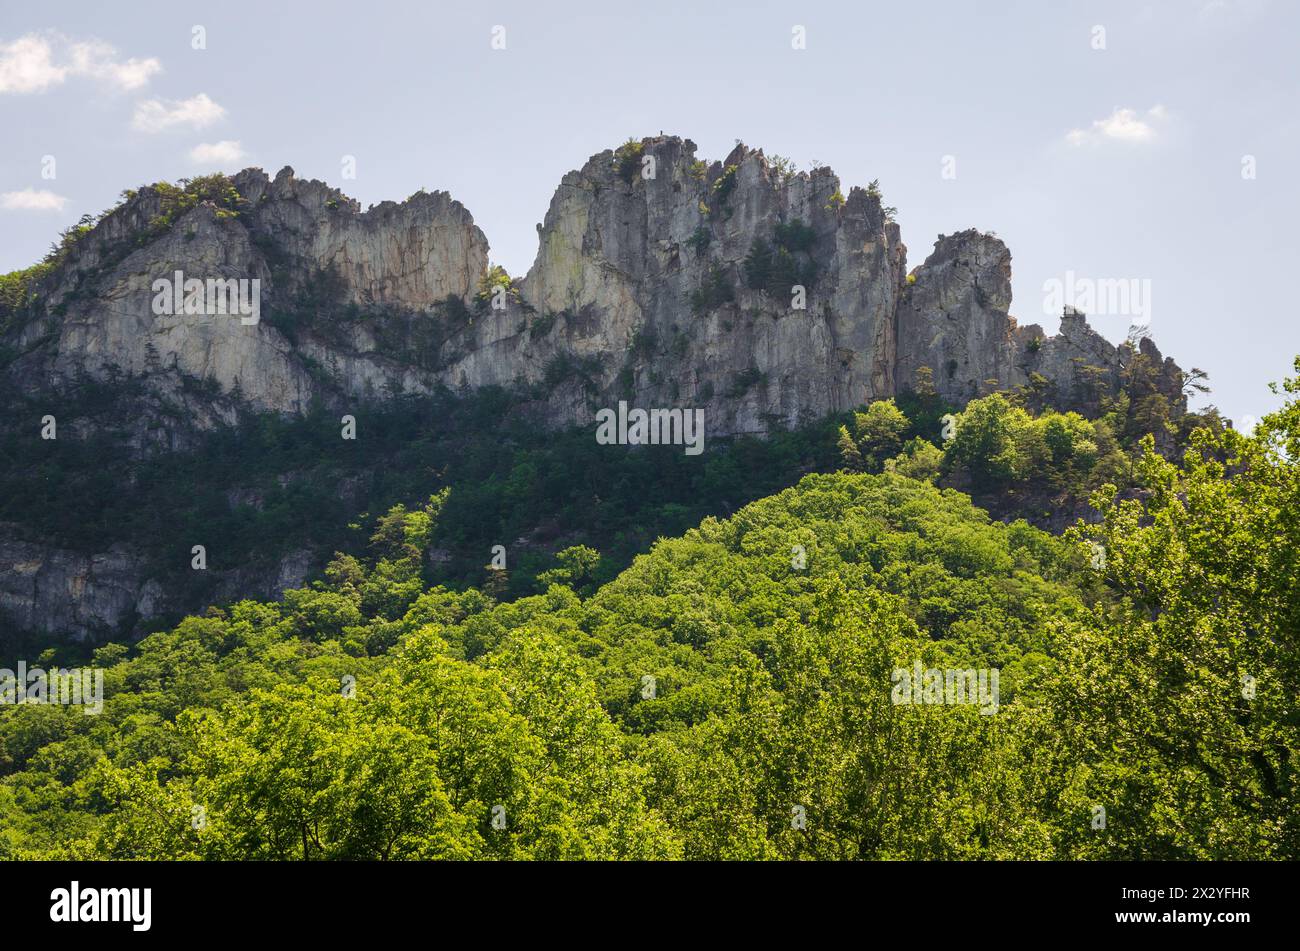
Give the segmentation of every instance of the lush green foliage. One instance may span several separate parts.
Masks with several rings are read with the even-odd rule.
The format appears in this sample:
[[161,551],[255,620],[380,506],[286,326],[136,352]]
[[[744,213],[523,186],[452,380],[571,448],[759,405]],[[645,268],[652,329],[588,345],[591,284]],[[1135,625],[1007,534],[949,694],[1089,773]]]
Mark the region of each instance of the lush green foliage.
[[54,266],[48,262],[44,262],[28,268],[0,275],[0,334],[4,333],[16,322],[20,322],[35,299],[36,287],[40,280],[50,273]]
[[614,157],[616,170],[620,178],[626,183],[630,185],[639,177],[642,169],[642,159],[644,152],[644,143],[630,137],[625,143],[615,150]]
[[[356,412],[357,440],[341,440],[339,417],[318,409],[301,420],[262,415],[204,436],[195,450],[129,463],[110,435],[126,425],[137,383],[125,378],[101,384],[86,379],[62,401],[34,400],[17,391],[6,394],[15,417],[31,422],[52,411],[60,421],[87,418],[89,439],[32,440],[30,428],[0,431],[0,517],[38,541],[95,552],[126,541],[149,557],[149,571],[197,605],[215,598],[222,571],[233,568],[274,575],[280,558],[296,550],[351,550],[360,543],[355,515],[416,502],[445,486],[454,490],[439,520],[434,544],[450,559],[426,565],[424,581],[460,587],[483,584],[491,545],[511,545],[506,592],[515,597],[535,591],[535,575],[553,568],[550,551],[586,543],[604,555],[596,580],[609,580],[660,535],[679,534],[709,514],[721,514],[794,483],[802,472],[835,468],[831,423],[767,439],[711,440],[702,464],[674,447],[609,447],[596,445],[589,429],[552,433],[535,425],[514,394],[488,389],[471,396],[396,397]],[[210,571],[190,571],[190,546],[205,544]],[[547,367],[556,374],[583,373],[582,367]]]
[[[458,490],[374,520],[367,557],[336,556],[324,580],[272,604],[241,602],[125,647],[100,648],[109,694],[101,716],[55,706],[0,707],[0,855],[15,857],[394,858],[1295,858],[1300,853],[1296,697],[1300,689],[1300,401],[1262,422],[1255,437],[1203,427],[1181,466],[1157,456],[1150,438],[1137,472],[1147,494],[1120,502],[1112,486],[1097,494],[1102,520],[1059,540],[1027,525],[994,523],[962,494],[893,473],[821,475],[657,546],[585,599],[571,586],[588,584],[598,561],[589,548],[566,551],[543,593],[502,604],[482,592],[426,588],[419,568]],[[969,705],[899,705],[891,702],[891,671],[920,661],[928,667],[1000,668],[1001,706],[990,716]]]
[[[838,446],[842,465],[851,471],[894,471],[969,491],[981,502],[1000,513],[1038,517],[1062,504],[1075,509],[1096,489],[1109,483],[1126,490],[1137,484],[1136,464],[1144,452],[1144,437],[1154,437],[1156,450],[1169,459],[1191,445],[1192,434],[1204,428],[1222,432],[1223,423],[1214,407],[1200,413],[1180,413],[1157,385],[1156,368],[1148,356],[1130,348],[1120,391],[1106,396],[1089,383],[1071,397],[1047,389],[1042,377],[1033,373],[1027,386],[974,399],[961,409],[947,405],[934,391],[931,369],[922,367],[915,385],[895,399],[874,401],[839,429]],[[1199,388],[1200,370],[1184,375],[1190,386]],[[1086,413],[1053,407],[1058,403],[1082,407]]]
[[692,310],[697,315],[705,314],[734,299],[734,288],[725,269],[712,265],[706,274],[700,287],[692,291],[690,302]]
[[475,300],[479,310],[485,310],[491,303],[494,298],[504,295],[517,301],[519,297],[519,292],[514,283],[513,279],[502,265],[494,264],[480,278]]
[[155,183],[152,187],[160,197],[161,211],[149,221],[150,237],[167,230],[184,214],[201,203],[210,203],[215,207],[217,218],[228,218],[237,216],[239,206],[245,202],[230,179],[222,173],[214,173],[209,175],[180,180],[177,184],[162,182]]
[[764,291],[774,296],[789,296],[793,287],[799,285],[810,289],[817,277],[815,264],[809,252],[816,237],[814,231],[799,218],[790,222],[778,224],[771,242],[759,237],[754,240],[743,262],[743,269],[747,286]]
[[901,447],[904,435],[911,428],[911,422],[892,399],[872,402],[864,412],[854,413],[852,434],[847,425],[840,427],[838,445],[846,467],[855,470],[881,471],[886,460],[896,454]]

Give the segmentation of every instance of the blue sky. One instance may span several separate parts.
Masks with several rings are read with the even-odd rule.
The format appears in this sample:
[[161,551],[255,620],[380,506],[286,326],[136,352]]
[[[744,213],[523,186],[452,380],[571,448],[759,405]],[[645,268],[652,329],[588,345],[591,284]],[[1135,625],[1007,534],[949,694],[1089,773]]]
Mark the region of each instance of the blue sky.
[[[1300,7],[1274,0],[1190,0],[1156,3],[792,3],[533,3],[171,2],[6,4],[0,13],[0,272],[36,262],[62,226],[113,205],[122,188],[224,168],[293,166],[299,175],[324,179],[367,204],[405,197],[420,188],[447,190],[467,207],[489,239],[494,260],[521,274],[532,261],[539,222],[562,175],[597,151],[658,131],[693,138],[705,159],[723,158],[738,139],[808,167],[815,161],[834,167],[846,187],[879,178],[887,203],[896,206],[911,266],[923,261],[937,235],[972,227],[996,232],[1012,249],[1016,318],[1055,330],[1055,318],[1044,313],[1046,281],[1078,278],[1150,282],[1150,332],[1167,355],[1210,372],[1213,401],[1234,420],[1278,405],[1265,384],[1286,374],[1300,347],[1300,318],[1286,291],[1296,270],[1300,213]],[[1097,317],[1098,330],[1119,341],[1129,321]],[[356,179],[342,178],[345,155],[356,158]],[[794,27],[804,27],[807,48],[793,49]],[[496,26],[504,27],[505,49],[492,49]],[[203,27],[206,49],[194,49],[195,26]]]

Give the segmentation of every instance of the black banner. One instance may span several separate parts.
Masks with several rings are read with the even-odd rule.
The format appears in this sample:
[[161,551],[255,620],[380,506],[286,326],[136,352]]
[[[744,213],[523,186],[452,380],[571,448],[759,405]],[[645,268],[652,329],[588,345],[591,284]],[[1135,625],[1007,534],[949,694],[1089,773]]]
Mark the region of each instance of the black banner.
[[633,936],[639,928],[658,944],[667,929],[688,929],[693,939],[706,934],[767,936],[770,930],[793,928],[809,936],[848,932],[870,939],[893,936],[915,941],[928,934],[945,946],[960,936],[986,941],[1035,934],[1021,929],[1051,928],[1050,935],[1136,934],[1229,941],[1284,928],[1291,917],[1282,907],[1294,866],[1257,863],[632,864],[198,863],[11,863],[0,866],[7,921],[15,935],[30,936],[35,932],[108,933],[131,940],[267,936],[288,938],[403,935],[416,923],[475,927],[531,935]]

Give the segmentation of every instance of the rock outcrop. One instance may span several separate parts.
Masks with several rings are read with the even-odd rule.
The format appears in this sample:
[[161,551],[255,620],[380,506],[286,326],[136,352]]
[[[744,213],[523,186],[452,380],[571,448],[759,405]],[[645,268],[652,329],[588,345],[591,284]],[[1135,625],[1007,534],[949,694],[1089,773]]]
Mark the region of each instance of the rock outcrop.
[[21,630],[69,633],[84,636],[116,631],[135,615],[151,613],[161,606],[149,601],[156,594],[143,579],[144,564],[122,545],[104,553],[86,554],[15,540],[0,540],[0,616],[9,624]]
[[[423,193],[368,209],[323,183],[249,169],[232,177],[233,198],[177,204],[175,188],[143,187],[78,239],[34,287],[31,301],[0,316],[5,382],[28,396],[59,392],[76,381],[131,382],[134,404],[119,436],[123,452],[146,454],[188,448],[204,430],[238,421],[243,410],[302,413],[317,400],[342,412],[395,394],[498,385],[525,392],[547,426],[589,424],[597,409],[624,400],[639,407],[703,407],[709,436],[770,432],[896,394],[928,366],[938,392],[958,404],[990,390],[1042,379],[1065,395],[1087,379],[1112,389],[1119,385],[1124,352],[1091,330],[1082,316],[1068,313],[1055,337],[1011,318],[1011,253],[997,237],[971,230],[939,239],[932,254],[909,275],[899,228],[874,187],[847,190],[828,167],[797,173],[740,144],[723,161],[700,162],[691,141],[661,136],[600,153],[563,179],[540,226],[538,254],[526,277],[513,281],[489,268],[488,243],[467,210],[445,193]],[[16,624],[82,635],[166,608],[127,550],[87,555],[13,540],[0,547],[0,604]],[[185,278],[258,281],[259,321],[253,324],[235,315],[170,313],[156,305],[154,281]],[[1178,367],[1164,361],[1170,400],[1181,400]],[[60,437],[78,438],[87,422],[60,418]]]
[[[22,540],[0,526],[0,644],[15,631],[54,635],[62,639],[77,640],[119,636],[137,624],[196,608],[151,575],[149,562],[127,544],[112,545],[107,551],[88,553]],[[217,571],[210,600],[219,604],[250,598],[277,599],[287,589],[301,587],[321,565],[318,553],[298,550],[286,554],[271,573],[254,569]]]
[[[554,334],[574,353],[600,361],[596,390],[604,402],[621,395],[641,406],[704,406],[710,433],[763,432],[773,424],[790,425],[894,391],[894,309],[905,274],[905,253],[896,224],[886,221],[879,198],[854,188],[844,200],[838,179],[824,167],[802,175],[782,174],[759,153],[739,145],[725,161],[705,167],[694,159],[694,144],[676,139],[647,140],[627,157],[604,152],[564,179],[541,226],[539,254],[522,285],[521,300],[539,313],[562,315]],[[757,244],[804,266],[804,301],[793,302],[792,284],[759,287],[745,263]],[[778,228],[800,224],[798,233],[782,239]]]
[[940,236],[930,256],[910,276],[898,308],[898,372],[902,380],[911,381],[922,366],[933,370],[935,388],[950,400],[961,403],[985,392],[990,379],[1010,386],[1025,382],[1017,345],[1016,322],[1008,315],[1011,298],[1011,254],[998,238],[972,230],[949,236]]
[[[287,168],[272,181],[255,169],[238,174],[233,183],[243,197],[237,217],[207,203],[191,208],[154,238],[151,225],[164,210],[159,192],[145,187],[80,241],[42,289],[40,316],[14,333],[13,348],[25,355],[10,368],[30,385],[58,387],[81,373],[104,380],[112,373],[142,376],[152,392],[175,396],[183,378],[213,381],[225,395],[236,391],[255,409],[290,413],[303,411],[314,396],[375,397],[394,387],[428,385],[429,381],[414,368],[388,358],[360,326],[344,346],[328,348],[310,334],[294,342],[268,320],[251,325],[232,315],[156,314],[153,281],[174,278],[258,280],[262,316],[291,306],[326,282],[344,305],[426,311],[449,296],[465,299],[487,266],[487,242],[464,208],[443,193],[417,195],[401,204],[385,203],[368,211],[321,183],[298,181]],[[229,409],[216,400],[192,418],[201,428],[232,419]]]
[[[1013,386],[1035,371],[1066,386],[1080,361],[1114,374],[1118,351],[1073,317],[1054,338],[1010,318],[1010,253],[996,236],[970,231],[943,238],[909,278],[900,233],[875,192],[853,187],[846,196],[829,168],[793,175],[743,145],[711,166],[697,160],[691,141],[663,136],[597,155],[562,180],[539,232],[539,252],[528,274],[494,298],[479,295],[488,266],[488,243],[463,206],[440,192],[364,210],[338,191],[283,170],[273,179],[253,168],[232,178],[241,200],[233,213],[201,202],[155,235],[165,198],[146,187],[98,224],[39,288],[39,306],[4,342],[21,355],[9,368],[31,389],[56,388],[77,376],[138,375],[149,393],[180,400],[185,379],[211,381],[212,399],[185,412],[200,429],[233,419],[232,393],[256,410],[299,413],[315,398],[341,405],[436,387],[524,386],[539,390],[549,424],[588,423],[595,409],[622,398],[641,406],[703,406],[710,435],[765,432],[893,394],[928,365],[942,394],[965,401],[994,381]],[[154,313],[152,282],[179,272],[187,277],[259,280],[262,320],[252,326],[233,316]]]

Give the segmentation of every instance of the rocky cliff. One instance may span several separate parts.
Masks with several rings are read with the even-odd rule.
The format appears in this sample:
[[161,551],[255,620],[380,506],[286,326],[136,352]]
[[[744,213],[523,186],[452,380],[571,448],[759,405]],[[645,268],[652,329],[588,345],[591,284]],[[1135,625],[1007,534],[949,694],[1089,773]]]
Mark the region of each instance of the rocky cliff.
[[[703,406],[711,435],[763,432],[892,394],[928,365],[941,392],[958,401],[977,395],[989,380],[1015,386],[1035,371],[1066,386],[1080,361],[1115,372],[1118,351],[1075,318],[1054,338],[1010,318],[1010,253],[998,238],[972,230],[943,238],[909,278],[901,235],[874,192],[854,187],[845,195],[831,169],[791,174],[744,145],[712,165],[697,160],[691,141],[664,136],[596,155],[561,182],[539,231],[539,254],[526,276],[491,295],[487,241],[465,208],[441,192],[361,210],[357,203],[322,183],[248,169],[232,178],[240,199],[230,210],[202,201],[159,229],[166,196],[144,187],[82,238],[38,288],[28,318],[6,334],[5,345],[22,355],[8,367],[31,390],[57,387],[76,376],[137,375],[151,394],[177,395],[183,378],[211,381],[211,400],[187,408],[200,427],[231,418],[231,393],[258,410],[298,413],[316,396],[340,406],[401,391],[496,384],[540,387],[551,423],[589,423],[594,409],[622,397],[642,406]],[[263,319],[254,326],[228,316],[155,313],[153,282],[179,272],[187,277],[257,279]]]
[[[740,144],[723,161],[700,161],[691,140],[656,136],[596,155],[561,181],[539,231],[538,255],[525,277],[515,280],[489,267],[487,240],[466,209],[445,193],[423,193],[367,209],[324,183],[250,169],[235,175],[214,200],[188,200],[163,186],[141,188],[72,243],[0,322],[5,382],[30,396],[58,393],[77,381],[132,382],[133,408],[121,425],[121,451],[145,454],[187,447],[207,428],[238,421],[243,410],[301,413],[316,400],[340,412],[399,393],[501,385],[528,395],[546,425],[589,424],[597,409],[623,399],[642,407],[703,407],[708,434],[766,433],[897,393],[928,366],[938,391],[957,404],[997,386],[1023,385],[1036,373],[1064,395],[1084,372],[1114,388],[1124,355],[1072,314],[1054,337],[1010,317],[1010,254],[999,238],[972,230],[940,238],[928,259],[909,274],[899,228],[874,187],[847,190],[828,167],[797,173]],[[147,611],[158,599],[124,550],[83,555],[9,538],[0,530],[0,601],[22,623],[84,632]],[[259,318],[256,324],[228,314],[168,313],[157,305],[156,280],[184,278],[258,281]],[[61,438],[82,436],[93,426],[76,416],[59,420]],[[1177,368],[1169,360],[1170,399],[1179,400]]]

